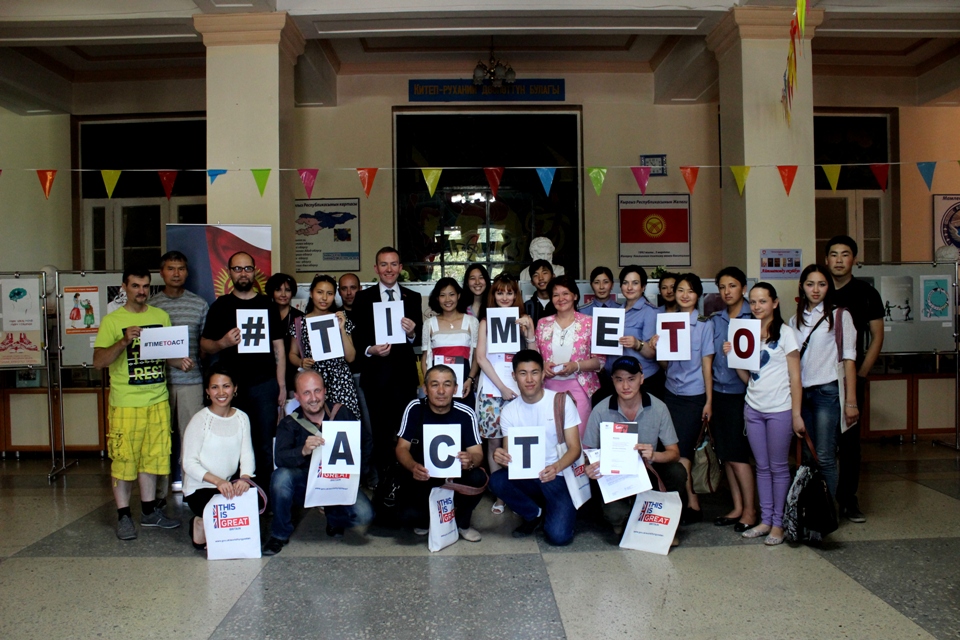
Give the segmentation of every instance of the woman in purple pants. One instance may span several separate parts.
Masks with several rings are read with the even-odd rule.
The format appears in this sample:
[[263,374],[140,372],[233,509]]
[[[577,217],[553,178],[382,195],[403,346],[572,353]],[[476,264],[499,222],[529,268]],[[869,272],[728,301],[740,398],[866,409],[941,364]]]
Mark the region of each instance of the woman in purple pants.
[[[745,417],[747,436],[756,461],[757,488],[761,510],[761,523],[742,533],[743,538],[758,538],[766,535],[764,543],[769,546],[780,545],[783,541],[782,521],[786,497],[790,484],[788,457],[791,439],[794,433],[801,435],[805,432],[801,413],[802,393],[800,359],[794,331],[784,325],[775,288],[768,283],[758,282],[750,291],[749,300],[753,316],[761,321],[760,367],[758,371],[737,370],[738,375],[747,383]],[[727,341],[723,346],[724,353],[729,353],[732,345]]]

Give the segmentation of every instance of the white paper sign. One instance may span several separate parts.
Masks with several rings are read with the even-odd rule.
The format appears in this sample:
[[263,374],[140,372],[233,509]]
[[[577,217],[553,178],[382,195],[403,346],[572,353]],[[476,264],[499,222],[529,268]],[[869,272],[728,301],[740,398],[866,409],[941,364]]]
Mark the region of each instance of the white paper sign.
[[[648,474],[644,472],[636,475],[601,475],[598,482],[604,502],[608,503],[652,489],[652,485]],[[584,452],[590,464],[602,462],[601,449],[585,449]]]
[[333,420],[323,424],[322,436],[325,442],[322,446],[323,472],[331,474],[359,474],[361,466],[361,426],[359,421],[345,421]]
[[309,340],[312,358],[316,361],[327,360],[344,356],[343,342],[339,324],[339,320],[335,314],[329,314],[323,316],[303,318]]
[[465,374],[464,372],[465,366],[462,359],[454,356],[448,356],[436,355],[434,359],[433,365],[444,365],[449,367],[454,371],[456,378],[457,390],[453,397],[463,398],[463,386]]
[[487,353],[515,353],[521,350],[521,332],[517,322],[519,318],[519,310],[514,307],[509,308],[488,308],[486,314],[486,325]]
[[461,451],[461,429],[459,424],[423,424],[424,465],[432,478],[460,478],[462,466],[457,454]]
[[731,319],[729,327],[727,340],[731,343],[732,347],[727,356],[728,367],[734,369],[742,369],[750,371],[756,371],[760,370],[761,332],[761,321],[756,319]]
[[[519,388],[513,376],[512,360],[515,354],[487,354],[487,358],[495,370],[497,375],[502,383],[516,394],[519,395]],[[500,390],[485,373],[481,373],[481,393],[496,397],[502,397]]]
[[591,346],[591,353],[618,356],[623,355],[623,347],[619,343],[619,339],[624,336],[625,320],[625,308],[608,308],[596,307],[593,311]]
[[658,336],[657,351],[657,361],[676,361],[689,360],[691,356],[691,343],[690,316],[686,313],[662,313],[657,315],[657,332]]
[[237,309],[237,325],[241,333],[240,341],[237,347],[238,353],[270,353],[271,347],[268,313],[267,309]]
[[401,322],[404,313],[402,301],[372,303],[373,307],[376,343],[380,345],[385,344],[401,344],[407,341],[406,335],[402,328]]
[[508,479],[531,479],[538,478],[541,471],[545,468],[546,446],[546,427],[512,427],[506,439],[507,449],[512,461],[508,464]]
[[638,442],[638,430],[637,423],[601,422],[600,427],[600,437],[602,454],[600,470],[601,475],[639,475],[643,467],[639,453],[633,448]]
[[140,357],[145,360],[189,357],[189,339],[188,328],[185,324],[176,326],[149,328],[142,329],[140,337]]

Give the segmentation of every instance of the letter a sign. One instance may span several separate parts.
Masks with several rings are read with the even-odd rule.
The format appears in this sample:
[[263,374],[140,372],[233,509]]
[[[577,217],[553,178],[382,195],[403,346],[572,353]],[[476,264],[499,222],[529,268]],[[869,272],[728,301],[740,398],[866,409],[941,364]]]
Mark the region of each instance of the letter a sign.
[[657,332],[658,336],[657,351],[657,361],[682,361],[691,359],[691,343],[690,316],[686,313],[662,313],[657,316]]
[[360,474],[361,457],[361,429],[359,421],[330,421],[323,424],[322,466],[324,474]]
[[517,308],[488,308],[486,313],[487,333],[487,353],[517,353],[521,348],[520,331],[516,321],[520,318]]
[[401,322],[404,313],[402,300],[391,302],[377,302],[373,303],[375,338],[377,344],[401,344],[406,342],[406,335],[402,328]]
[[507,448],[512,460],[508,466],[508,479],[533,479],[537,478],[546,465],[545,460],[546,448],[545,427],[515,427],[510,429],[507,438]]
[[432,478],[460,478],[462,466],[457,456],[461,449],[461,432],[459,424],[424,424],[423,429],[424,455],[424,465]]
[[[761,321],[754,319],[731,319],[728,334],[728,339],[732,347],[727,359],[729,368],[753,371],[760,371],[760,357],[761,343],[760,339]],[[785,330],[790,328],[785,326]]]

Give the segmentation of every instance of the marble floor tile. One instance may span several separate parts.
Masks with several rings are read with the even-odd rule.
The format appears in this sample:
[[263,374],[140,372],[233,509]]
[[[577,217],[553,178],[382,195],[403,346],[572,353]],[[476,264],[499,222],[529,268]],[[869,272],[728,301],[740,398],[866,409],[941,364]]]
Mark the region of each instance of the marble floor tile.
[[960,634],[960,609],[958,595],[960,591],[960,538],[946,539],[925,539],[905,541],[879,541],[850,543],[837,550],[821,552],[821,556],[901,613],[923,627],[938,638],[957,638]]
[[174,559],[111,558],[108,562],[98,558],[8,558],[0,566],[0,638],[21,640],[77,639],[93,638],[125,640],[151,638],[206,639],[261,570],[262,560],[204,562],[193,559]]
[[897,482],[862,483],[859,499],[861,508],[868,518],[865,524],[854,524],[841,519],[840,529],[829,537],[832,543],[869,540],[941,537],[951,537],[960,535],[960,502],[943,493],[914,482],[903,480]]
[[571,638],[818,638],[862,638],[899,640],[932,637],[923,629],[808,549],[783,545],[774,548],[752,545],[743,547],[681,549],[664,556],[625,550],[609,553],[546,554],[544,558],[567,635]]
[[0,500],[0,540],[9,555],[27,546],[35,543],[101,507],[109,500],[112,505],[112,499],[104,496],[73,495],[67,496],[52,494],[46,498],[29,494],[28,496],[4,497]]
[[397,640],[435,638],[446,640],[473,639],[526,639],[547,640],[565,637],[547,573],[540,555],[526,554],[482,557],[376,558],[330,558],[319,562],[314,559],[277,556],[269,562],[217,628],[212,639],[257,638],[313,638],[345,640],[356,638],[389,638]]

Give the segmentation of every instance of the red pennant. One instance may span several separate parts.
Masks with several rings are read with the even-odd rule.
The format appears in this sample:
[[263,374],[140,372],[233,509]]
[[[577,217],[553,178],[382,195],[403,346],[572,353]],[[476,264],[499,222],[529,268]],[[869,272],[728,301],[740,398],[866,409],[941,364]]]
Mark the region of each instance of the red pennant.
[[37,174],[39,179],[46,199],[48,199],[57,170],[37,170]]
[[486,176],[491,189],[492,194],[494,198],[497,196],[499,185],[504,171],[504,167],[485,167],[483,170]]
[[358,168],[357,171],[363,188],[368,199],[375,179],[377,174],[378,168]]
[[169,201],[171,199],[172,191],[174,185],[179,171],[158,171],[159,176],[166,196]]
[[698,178],[699,167],[693,166],[687,166],[685,167],[681,166],[680,169],[682,175],[688,187],[690,194],[692,194]]
[[640,189],[642,195],[645,195],[651,170],[651,166],[644,166],[640,167],[631,167],[632,172]]
[[318,169],[311,169],[298,169],[299,176],[304,187],[308,198],[312,198],[312,193],[318,172]]
[[778,165],[778,169],[788,198],[798,169],[796,165]]
[[874,175],[882,191],[885,192],[888,180],[889,168],[890,168],[888,164],[871,164],[870,168]]

